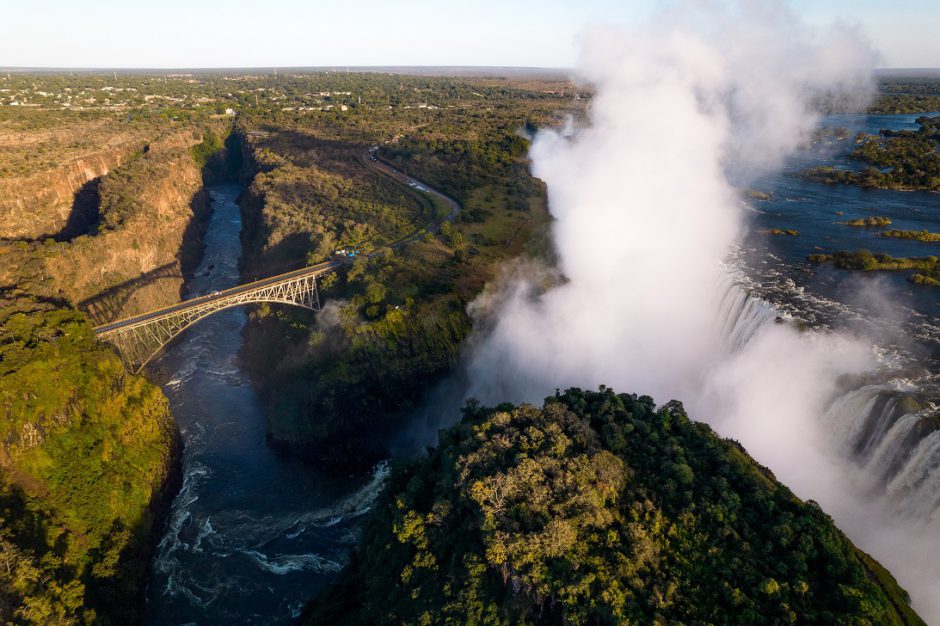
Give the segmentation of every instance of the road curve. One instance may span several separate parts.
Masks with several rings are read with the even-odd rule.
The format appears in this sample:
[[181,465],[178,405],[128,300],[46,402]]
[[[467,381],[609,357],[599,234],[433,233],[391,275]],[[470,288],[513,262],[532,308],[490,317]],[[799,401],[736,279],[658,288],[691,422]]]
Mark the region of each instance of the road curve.
[[[213,301],[286,280],[312,274],[317,274],[340,267],[352,261],[348,258],[339,258],[244,284],[222,291],[197,297],[141,314],[95,327],[94,331],[98,336],[124,327],[138,325],[144,322],[180,311],[195,305]],[[462,207],[457,201],[410,176],[385,162],[373,157],[374,150],[365,152],[362,159],[365,165],[388,177],[421,193],[427,193],[443,200],[451,209],[447,216],[434,220],[424,227],[391,243],[388,247],[399,247],[418,238],[424,232],[437,232],[444,221],[454,221]]]
[[[432,230],[437,230],[442,222],[455,220],[461,209],[461,205],[455,199],[412,177],[375,156],[375,147],[366,152],[363,156],[363,162],[374,170],[414,189],[419,193],[423,191],[441,199],[450,206],[451,210],[449,214],[442,219],[431,222],[425,229]],[[420,189],[414,187],[416,184]]]

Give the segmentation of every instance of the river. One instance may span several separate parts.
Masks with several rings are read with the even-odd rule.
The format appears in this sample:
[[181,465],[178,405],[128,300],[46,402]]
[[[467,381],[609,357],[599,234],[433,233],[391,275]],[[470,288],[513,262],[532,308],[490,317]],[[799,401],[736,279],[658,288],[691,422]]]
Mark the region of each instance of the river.
[[[240,307],[212,315],[191,328],[153,365],[161,377],[184,441],[183,485],[172,506],[168,526],[152,562],[145,621],[149,624],[272,624],[289,622],[316,591],[324,586],[341,567],[355,538],[355,526],[373,502],[387,469],[380,465],[367,481],[335,480],[272,451],[265,443],[266,424],[262,404],[236,361],[247,313]],[[187,286],[191,298],[239,284],[240,234],[239,185],[209,186],[213,210],[206,235],[204,259]]]
[[[935,289],[906,282],[912,271],[862,273],[835,269],[830,266],[812,267],[807,261],[808,254],[863,249],[895,256],[922,257],[939,253],[940,244],[876,236],[880,228],[847,227],[842,221],[882,215],[891,219],[893,229],[940,231],[940,194],[864,188],[850,185],[830,185],[801,178],[797,172],[811,166],[828,165],[843,169],[857,169],[863,165],[850,157],[857,133],[877,134],[880,129],[917,130],[919,114],[894,115],[833,115],[822,119],[821,128],[846,128],[846,139],[828,138],[801,151],[787,162],[784,171],[756,182],[756,188],[770,194],[770,200],[750,201],[754,209],[751,235],[745,243],[746,253],[738,259],[748,274],[760,284],[760,293],[776,304],[785,306],[795,297],[794,313],[812,323],[835,327],[867,319],[883,330],[885,326],[901,327],[907,337],[914,339],[934,357],[940,359],[940,300]],[[773,228],[798,230],[799,236],[767,237],[762,231]]]
[[[188,331],[153,367],[161,374],[185,443],[183,487],[173,503],[168,529],[153,560],[146,619],[149,624],[267,624],[288,622],[338,572],[356,539],[357,526],[374,501],[388,468],[383,465],[362,481],[332,479],[269,449],[265,442],[265,416],[259,399],[236,362],[246,311],[236,308],[211,316]],[[855,167],[848,157],[855,131],[877,132],[879,128],[913,128],[915,116],[843,116],[824,119],[825,126],[849,128],[850,139],[822,141],[788,162],[784,172],[753,184],[770,195],[768,200],[751,202],[751,232],[733,262],[754,294],[776,306],[775,310],[754,309],[771,324],[780,310],[820,327],[866,325],[862,334],[879,337],[905,363],[902,389],[892,381],[870,385],[846,395],[846,419],[857,421],[870,413],[886,425],[873,431],[887,445],[895,432],[911,427],[892,394],[911,388],[936,398],[936,360],[940,354],[940,303],[935,290],[908,284],[905,272],[864,275],[807,264],[808,253],[865,247],[897,256],[936,254],[934,244],[876,237],[876,230],[848,227],[837,222],[872,215],[889,215],[897,228],[939,230],[940,195],[864,189],[815,183],[794,175],[805,166],[820,164]],[[237,184],[209,187],[213,206],[203,262],[188,285],[192,297],[238,285],[241,248]],[[418,453],[422,445],[434,443],[436,430],[457,418],[439,407],[458,406],[466,383],[458,375],[434,389],[427,404],[389,444],[397,454]],[[908,444],[897,449],[909,467],[926,469],[928,478],[897,497],[902,511],[937,479],[932,453],[915,454]],[[761,231],[771,228],[797,229],[797,237],[769,237]]]

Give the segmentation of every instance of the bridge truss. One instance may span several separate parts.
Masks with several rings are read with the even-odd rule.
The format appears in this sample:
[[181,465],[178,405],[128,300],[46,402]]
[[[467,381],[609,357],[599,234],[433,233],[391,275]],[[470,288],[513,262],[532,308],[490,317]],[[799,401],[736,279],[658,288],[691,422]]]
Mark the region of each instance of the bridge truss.
[[97,327],[95,331],[98,337],[111,343],[118,349],[122,359],[130,370],[137,373],[171,341],[187,328],[208,316],[222,310],[246,304],[266,302],[296,306],[316,312],[321,310],[316,278],[333,270],[334,266],[322,268],[310,268],[289,274],[200,297],[148,313]]

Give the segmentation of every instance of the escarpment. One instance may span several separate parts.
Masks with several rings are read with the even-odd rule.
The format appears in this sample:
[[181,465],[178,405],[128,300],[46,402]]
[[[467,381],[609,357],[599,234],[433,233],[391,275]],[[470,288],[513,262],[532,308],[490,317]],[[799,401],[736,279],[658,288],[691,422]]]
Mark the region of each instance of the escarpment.
[[119,171],[101,184],[102,201],[101,224],[96,236],[81,237],[67,244],[53,246],[54,253],[44,258],[45,274],[56,284],[54,294],[83,309],[97,323],[137,313],[177,301],[183,284],[185,247],[199,245],[192,233],[207,216],[208,205],[199,170],[186,152],[177,150],[170,154],[158,154],[133,164],[135,172]]
[[23,178],[0,181],[0,236],[10,239],[32,239],[41,238],[59,233],[67,226],[72,209],[76,201],[76,195],[85,185],[94,181],[121,164],[136,146],[126,145],[76,158],[58,168]]
[[[196,154],[210,131],[191,128],[172,133],[165,133],[144,148],[121,158],[121,164],[97,179],[93,197],[95,222],[86,233],[65,241],[46,240],[42,242],[8,241],[0,245],[0,256],[6,260],[0,272],[0,284],[14,284],[31,295],[51,299],[83,309],[94,323],[101,323],[176,302],[180,297],[186,273],[194,266],[201,254],[201,236],[209,210],[207,194],[203,187],[203,168]],[[63,175],[63,189],[109,167],[108,160],[103,156],[84,173]],[[58,213],[52,204],[36,209],[51,224]]]
[[81,192],[86,187],[141,153],[187,147],[201,140],[199,133],[193,128],[167,129],[159,130],[143,124],[114,128],[100,124],[79,124],[44,132],[28,132],[15,135],[0,133],[0,145],[9,155],[9,165],[0,177],[0,238],[36,240],[66,234],[74,218],[73,211],[80,210]]
[[214,123],[190,124],[143,123],[129,126],[111,119],[84,120],[44,128],[38,112],[22,134],[9,133],[9,123],[0,122],[0,193],[0,217],[6,218],[0,238],[0,555],[0,622],[40,624],[59,623],[140,623],[147,564],[157,535],[180,480],[181,442],[164,394],[144,378],[130,375],[112,348],[97,340],[91,325],[179,301],[185,275],[201,257],[201,241],[209,206],[203,178],[207,161],[223,153]]

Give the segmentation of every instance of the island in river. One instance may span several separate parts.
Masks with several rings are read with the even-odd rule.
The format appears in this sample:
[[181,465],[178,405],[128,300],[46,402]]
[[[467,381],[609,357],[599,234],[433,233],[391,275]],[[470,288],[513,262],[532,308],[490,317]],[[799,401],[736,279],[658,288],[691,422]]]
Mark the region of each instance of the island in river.
[[[27,623],[140,620],[147,567],[155,536],[162,539],[152,571],[147,620],[285,622],[337,574],[385,475],[388,436],[403,426],[432,385],[453,371],[473,322],[466,309],[506,260],[524,253],[550,260],[545,188],[528,170],[526,155],[532,131],[582,113],[592,94],[566,82],[315,73],[295,77],[207,75],[191,79],[150,75],[25,75],[5,79],[9,88],[33,107],[0,109],[3,142],[0,254],[6,308],[0,321],[3,344],[2,552],[0,616]],[[147,310],[232,281],[276,273],[319,260],[339,249],[362,250],[361,260],[321,286],[327,306],[319,315],[271,306],[223,315],[186,335],[149,374],[167,384],[172,405],[149,383],[124,371],[113,352],[92,338],[90,326]],[[904,595],[881,569],[850,547],[822,516],[767,478],[768,490],[840,557],[844,585],[870,602],[856,607],[792,575],[757,579],[758,566],[710,607],[732,600],[789,618],[781,600],[810,609],[891,619],[904,613]],[[506,556],[479,527],[469,527],[482,570],[452,580],[507,597],[515,616],[566,614],[572,621],[589,608],[546,604],[540,586],[570,590],[575,599],[583,583],[516,569],[515,558],[553,564],[551,552],[525,553],[518,540],[546,532],[568,556],[571,503],[560,499],[558,515],[506,541]],[[631,542],[629,512],[636,504],[681,528],[685,490],[699,507],[737,491],[700,491],[696,455],[680,447],[661,477],[652,477],[645,499],[616,480],[583,484],[607,500],[583,512],[597,517],[599,541],[615,528],[605,559],[661,544]],[[558,423],[562,435],[577,434],[566,462],[642,468],[592,416],[577,409]],[[71,80],[104,97],[119,88],[128,95],[128,112],[93,106],[79,112],[31,101],[36,91],[64,93]],[[243,223],[238,253],[209,260],[209,189],[228,207],[213,217]],[[424,191],[377,172],[377,162],[387,163],[456,199],[463,206],[456,222],[422,232],[440,211]],[[418,522],[437,532],[433,510],[416,501],[402,513],[415,528],[400,530],[415,582],[426,574]],[[616,428],[657,429],[664,415],[642,398],[612,396],[633,414],[596,412]],[[534,419],[553,429],[551,410],[505,407],[468,416],[471,421]],[[690,560],[657,583],[627,580],[633,599],[649,592],[670,600],[669,586],[696,571]],[[183,458],[184,484],[162,529],[180,448],[166,407],[175,411],[189,455]],[[219,404],[179,406],[198,395],[187,384],[213,388]],[[751,482],[763,474],[730,447],[729,476],[742,463]],[[410,469],[396,475],[376,519],[388,521],[386,508]],[[609,611],[633,611],[625,593],[608,601]],[[514,473],[508,465],[486,468],[480,480]],[[220,181],[245,185],[240,204]],[[444,493],[442,497],[467,506],[467,492]],[[763,196],[770,207],[789,198],[781,191]],[[267,595],[260,611],[245,590]],[[867,587],[857,577],[864,570],[880,581]],[[272,500],[245,496],[269,488]],[[779,237],[798,247],[809,237]],[[443,534],[427,539],[440,547],[450,538]],[[231,477],[232,492],[213,480]],[[695,551],[667,553],[670,558],[686,558]],[[415,233],[406,246],[389,245]],[[619,585],[600,577],[608,592]],[[316,472],[295,457],[320,465]]]

